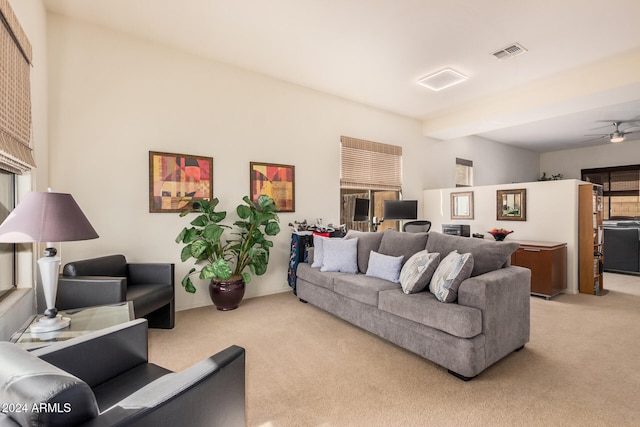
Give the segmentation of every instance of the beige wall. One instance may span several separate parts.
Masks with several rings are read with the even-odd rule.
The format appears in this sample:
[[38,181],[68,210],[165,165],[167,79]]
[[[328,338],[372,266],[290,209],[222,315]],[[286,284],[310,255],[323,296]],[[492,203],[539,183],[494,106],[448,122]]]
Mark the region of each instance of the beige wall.
[[[516,241],[520,240],[558,242],[567,243],[567,277],[568,293],[578,293],[578,185],[583,182],[575,180],[558,180],[560,181],[530,182],[514,184],[491,185],[466,188],[454,188],[427,190],[424,193],[424,212],[432,222],[432,230],[441,232],[443,224],[470,224],[471,232],[484,234],[486,239],[493,239],[487,232],[494,228],[504,228],[514,231],[506,240]],[[526,188],[526,221],[496,221],[497,190],[518,189]],[[474,220],[452,220],[450,209],[450,194],[461,190],[474,192]]]
[[625,141],[621,143],[582,148],[578,149],[566,150],[543,153],[540,156],[540,170],[547,173],[547,177],[559,173],[563,174],[564,178],[581,179],[581,169],[618,166],[640,164],[640,141]]
[[[430,141],[421,135],[421,122],[391,114],[276,80],[56,15],[48,15],[49,62],[50,166],[51,184],[57,191],[72,192],[101,237],[94,241],[64,243],[62,250],[63,263],[71,260],[114,253],[124,253],[130,261],[175,262],[177,280],[191,267],[179,259],[180,248],[173,240],[187,221],[176,214],[148,213],[148,151],[161,151],[214,157],[214,194],[230,212],[249,190],[248,170],[250,160],[296,165],[296,213],[280,213],[283,231],[277,236],[267,275],[252,280],[245,295],[250,297],[288,290],[286,281],[290,238],[288,223],[298,220],[322,218],[325,224],[339,222],[339,139],[343,135],[404,146],[404,196],[421,199],[426,180],[421,161],[425,156]],[[195,296],[177,289],[177,308],[181,309],[210,304],[207,287],[201,284]]]

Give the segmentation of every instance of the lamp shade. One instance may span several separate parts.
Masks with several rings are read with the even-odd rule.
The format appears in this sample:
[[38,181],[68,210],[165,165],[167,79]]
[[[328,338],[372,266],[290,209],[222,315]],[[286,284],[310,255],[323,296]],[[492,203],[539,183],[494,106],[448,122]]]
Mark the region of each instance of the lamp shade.
[[0,243],[58,242],[95,239],[99,237],[78,205],[70,194],[47,192],[30,192],[24,198],[0,226]]

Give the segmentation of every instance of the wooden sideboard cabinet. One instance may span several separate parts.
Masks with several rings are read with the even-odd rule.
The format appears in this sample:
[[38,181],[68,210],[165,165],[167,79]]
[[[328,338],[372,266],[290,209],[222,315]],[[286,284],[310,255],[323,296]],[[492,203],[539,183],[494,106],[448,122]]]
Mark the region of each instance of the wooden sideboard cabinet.
[[531,241],[519,241],[521,247],[511,255],[511,264],[528,268],[531,270],[531,294],[545,297],[546,299],[550,299],[558,294],[563,292],[567,287],[567,243]]

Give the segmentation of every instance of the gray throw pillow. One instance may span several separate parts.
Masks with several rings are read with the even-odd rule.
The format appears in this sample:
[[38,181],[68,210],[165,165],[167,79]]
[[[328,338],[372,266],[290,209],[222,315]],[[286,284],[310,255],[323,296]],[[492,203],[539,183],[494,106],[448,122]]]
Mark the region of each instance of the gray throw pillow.
[[496,270],[508,264],[512,253],[516,251],[520,245],[516,242],[498,241],[464,237],[444,234],[436,232],[431,232],[427,242],[426,249],[431,252],[438,252],[442,254],[449,253],[454,250],[458,250],[461,253],[471,253],[474,260],[474,265],[471,275],[472,277]]
[[425,249],[426,247],[428,237],[429,237],[427,233],[408,233],[387,229],[383,234],[382,240],[378,252],[382,254],[393,256],[404,256],[404,260],[406,261],[416,253]]
[[368,269],[366,273],[367,276],[371,276],[390,281],[394,283],[399,283],[400,273],[402,266],[403,256],[395,257],[384,255],[374,251],[370,251],[370,259],[368,265]]
[[430,290],[436,297],[439,301],[447,303],[456,302],[458,290],[462,281],[470,277],[474,262],[474,258],[470,253],[460,254],[456,251],[451,251],[439,264],[432,278],[430,285]]
[[413,255],[403,266],[400,273],[400,281],[404,294],[410,294],[420,292],[428,286],[436,269],[439,265],[440,257],[440,253],[430,253],[425,250]]
[[369,258],[371,251],[379,251],[380,244],[383,237],[383,233],[371,232],[365,232],[354,230],[349,230],[344,239],[349,239],[358,238],[358,268],[361,273],[366,273],[368,269]]
[[321,272],[341,272],[353,274],[358,273],[357,256],[357,238],[353,239],[327,239],[323,241],[323,264],[321,268]]

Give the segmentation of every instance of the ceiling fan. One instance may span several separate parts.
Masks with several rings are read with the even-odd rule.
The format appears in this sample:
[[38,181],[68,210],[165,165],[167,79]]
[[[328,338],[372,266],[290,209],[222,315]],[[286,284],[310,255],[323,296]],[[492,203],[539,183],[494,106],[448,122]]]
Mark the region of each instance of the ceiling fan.
[[596,134],[584,135],[587,136],[598,136],[597,140],[598,139],[605,138],[609,138],[609,141],[613,143],[623,142],[627,135],[634,133],[640,133],[640,131],[636,131],[628,132],[628,129],[633,129],[638,126],[634,126],[630,127],[625,130],[620,130],[619,125],[626,122],[613,122],[612,124],[615,128],[614,133],[600,134]]

